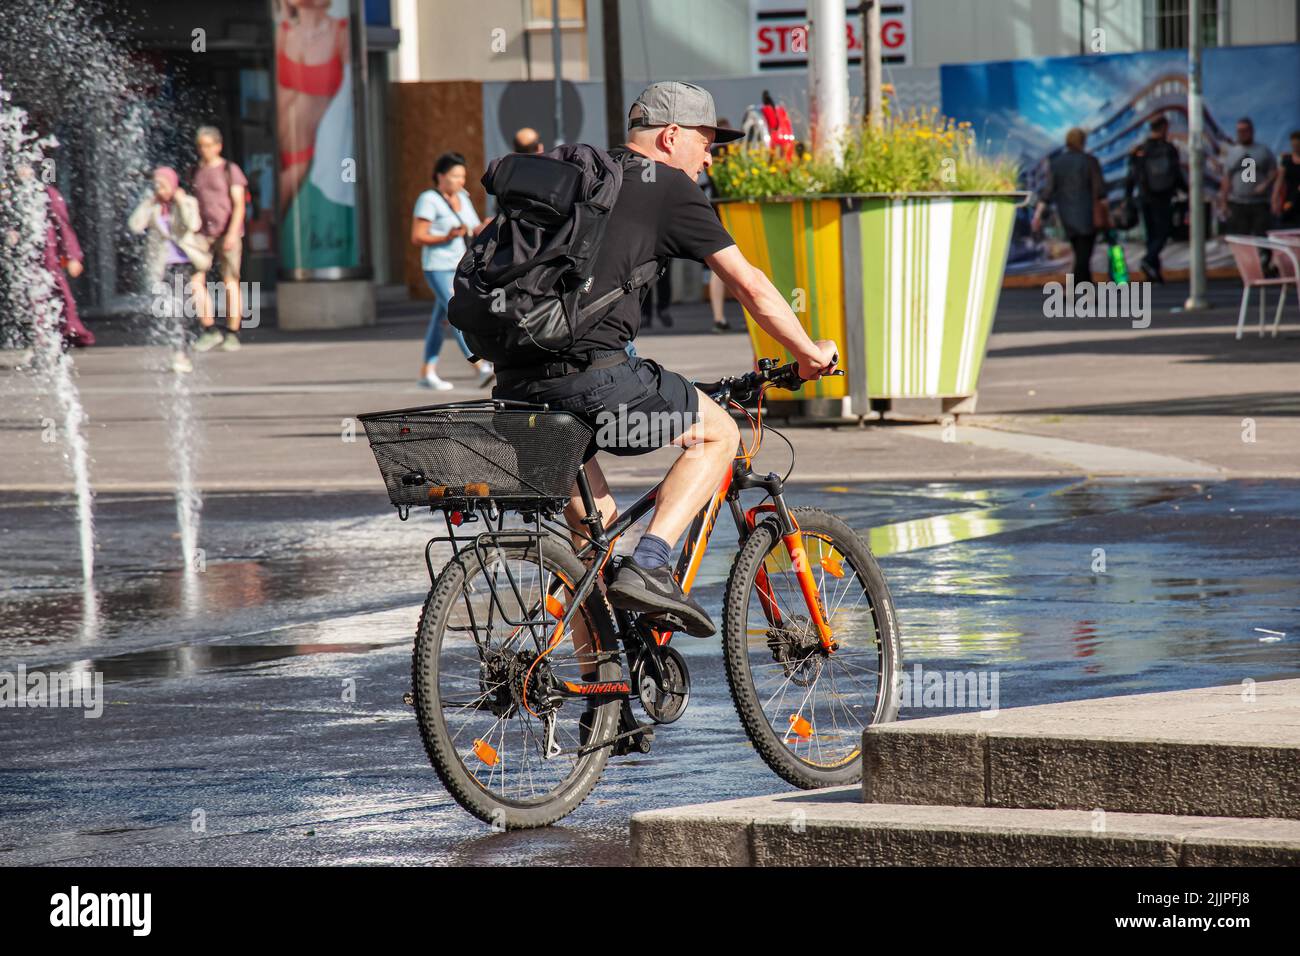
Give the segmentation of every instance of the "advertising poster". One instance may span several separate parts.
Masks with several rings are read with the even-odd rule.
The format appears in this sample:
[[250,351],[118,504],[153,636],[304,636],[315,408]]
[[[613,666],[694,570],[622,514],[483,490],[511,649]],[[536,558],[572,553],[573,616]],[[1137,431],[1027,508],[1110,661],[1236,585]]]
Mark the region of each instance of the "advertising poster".
[[[1128,154],[1146,137],[1149,120],[1162,113],[1170,122],[1169,138],[1179,149],[1186,173],[1188,144],[1187,103],[1187,52],[1177,49],[1126,54],[1083,56],[942,66],[941,71],[943,112],[971,124],[992,149],[1020,160],[1022,187],[1034,191],[1043,185],[1047,160],[1063,148],[1066,131],[1077,126],[1088,132],[1087,150],[1100,159],[1112,208],[1123,196]],[[1225,155],[1234,138],[1236,120],[1248,116],[1253,119],[1257,138],[1278,156],[1289,150],[1288,135],[1300,126],[1300,86],[1292,81],[1300,75],[1300,44],[1205,49],[1203,63],[1206,198],[1218,193]],[[1033,276],[1063,272],[1071,260],[1070,247],[1060,238],[1031,236],[1031,207],[1020,210],[1008,262],[1007,275]],[[1167,272],[1184,271],[1188,261],[1186,201],[1175,206],[1175,233],[1162,258]],[[1207,244],[1207,268],[1231,268],[1231,258],[1222,242]],[[1123,236],[1131,264],[1141,259],[1141,225]],[[1093,271],[1104,272],[1104,249],[1096,250]]]
[[277,173],[281,270],[306,279],[314,273],[330,275],[359,266],[357,199],[357,152],[355,141],[351,5],[349,0],[271,0],[275,34],[275,73],[278,146]]

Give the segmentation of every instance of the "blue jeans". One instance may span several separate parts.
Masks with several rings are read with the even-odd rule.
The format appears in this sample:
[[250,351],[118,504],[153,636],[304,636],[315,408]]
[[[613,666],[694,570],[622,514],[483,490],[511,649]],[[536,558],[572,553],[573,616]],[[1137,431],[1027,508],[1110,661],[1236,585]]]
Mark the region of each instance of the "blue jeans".
[[[426,270],[424,274],[428,285],[435,295],[435,302],[425,339],[424,352],[424,363],[431,363],[436,361],[443,345],[444,337],[443,325],[447,318],[447,307],[452,294],[452,283],[455,270]],[[461,332],[453,326],[448,325],[460,349],[467,359],[472,353],[465,341]]]

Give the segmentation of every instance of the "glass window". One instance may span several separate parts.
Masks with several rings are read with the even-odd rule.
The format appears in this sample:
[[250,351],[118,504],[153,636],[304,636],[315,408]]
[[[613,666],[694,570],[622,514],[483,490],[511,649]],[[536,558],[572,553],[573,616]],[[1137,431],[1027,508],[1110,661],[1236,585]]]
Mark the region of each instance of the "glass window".
[[[1149,49],[1172,49],[1187,48],[1189,40],[1188,25],[1190,0],[1145,0],[1145,46]],[[1218,44],[1219,26],[1219,0],[1201,0],[1201,37],[1203,46],[1214,46]]]
[[[552,0],[529,0],[529,29],[536,29],[551,26],[553,17]],[[559,14],[562,25],[585,25],[585,0],[559,0]]]

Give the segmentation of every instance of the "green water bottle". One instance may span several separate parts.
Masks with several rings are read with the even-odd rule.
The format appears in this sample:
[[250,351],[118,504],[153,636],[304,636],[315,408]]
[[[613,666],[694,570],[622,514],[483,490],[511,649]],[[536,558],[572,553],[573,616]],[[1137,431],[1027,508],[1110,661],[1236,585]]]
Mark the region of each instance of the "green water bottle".
[[1110,230],[1106,233],[1108,245],[1108,256],[1111,279],[1115,284],[1125,284],[1129,282],[1129,275],[1123,247],[1118,241],[1114,230]]

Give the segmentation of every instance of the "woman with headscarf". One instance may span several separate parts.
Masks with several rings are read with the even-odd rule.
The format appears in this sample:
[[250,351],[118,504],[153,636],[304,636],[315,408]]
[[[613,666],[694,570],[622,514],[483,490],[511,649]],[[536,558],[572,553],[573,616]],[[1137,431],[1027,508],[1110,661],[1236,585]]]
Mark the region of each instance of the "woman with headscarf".
[[[180,188],[178,174],[171,167],[158,167],[153,173],[153,189],[139,203],[128,219],[128,227],[131,232],[146,235],[145,272],[152,293],[156,296],[154,315],[179,319],[184,315],[184,303],[194,269],[206,272],[212,263],[207,242],[199,235],[202,222],[197,200]],[[173,370],[187,373],[193,367],[184,347],[189,338],[181,322],[174,325],[176,351],[173,357]],[[168,304],[163,310],[158,307],[163,296]]]

